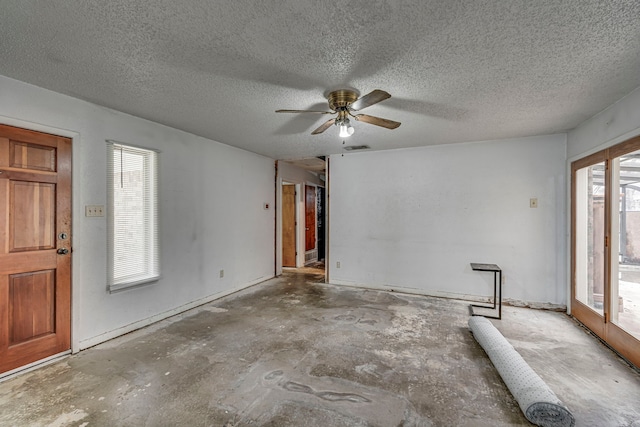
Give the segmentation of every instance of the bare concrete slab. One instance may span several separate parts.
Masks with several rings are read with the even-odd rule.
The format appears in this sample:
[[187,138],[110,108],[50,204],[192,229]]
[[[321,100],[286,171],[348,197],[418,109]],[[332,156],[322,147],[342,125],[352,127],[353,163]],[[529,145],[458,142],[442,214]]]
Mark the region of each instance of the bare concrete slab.
[[[320,276],[287,272],[284,276],[95,347],[48,366],[0,383],[0,426],[338,426],[530,426],[487,357],[467,328],[468,302],[334,286],[312,282]],[[563,313],[504,306],[503,319],[492,321],[573,413],[579,426],[640,426],[640,375]]]

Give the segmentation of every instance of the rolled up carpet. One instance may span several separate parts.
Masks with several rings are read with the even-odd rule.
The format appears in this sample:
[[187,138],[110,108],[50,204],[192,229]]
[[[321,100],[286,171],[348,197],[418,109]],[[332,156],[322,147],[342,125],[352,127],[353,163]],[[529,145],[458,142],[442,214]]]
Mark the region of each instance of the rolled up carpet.
[[533,424],[544,427],[572,427],[576,424],[573,415],[546,384],[533,370],[513,347],[493,325],[487,318],[476,316],[472,316],[469,320],[468,324],[475,338],[484,350],[514,397],[528,420]]

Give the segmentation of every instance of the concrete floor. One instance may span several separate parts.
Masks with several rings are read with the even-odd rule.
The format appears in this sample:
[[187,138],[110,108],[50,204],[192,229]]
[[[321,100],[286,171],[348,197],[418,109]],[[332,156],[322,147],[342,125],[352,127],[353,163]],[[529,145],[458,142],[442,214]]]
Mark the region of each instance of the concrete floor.
[[[315,284],[323,276],[288,272],[278,278],[66,358],[58,362],[0,383],[0,425],[7,426],[420,426],[507,426],[530,425],[467,326],[468,302]],[[573,413],[579,426],[640,426],[640,375],[563,313],[506,307],[501,321],[492,321]]]

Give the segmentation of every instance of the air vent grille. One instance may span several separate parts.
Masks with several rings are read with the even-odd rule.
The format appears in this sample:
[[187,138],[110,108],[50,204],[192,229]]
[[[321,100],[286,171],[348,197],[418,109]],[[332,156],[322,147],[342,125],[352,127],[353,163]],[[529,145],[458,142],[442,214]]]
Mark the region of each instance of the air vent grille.
[[370,146],[366,145],[358,145],[356,146],[347,146],[343,147],[345,150],[350,151],[365,150],[370,149]]

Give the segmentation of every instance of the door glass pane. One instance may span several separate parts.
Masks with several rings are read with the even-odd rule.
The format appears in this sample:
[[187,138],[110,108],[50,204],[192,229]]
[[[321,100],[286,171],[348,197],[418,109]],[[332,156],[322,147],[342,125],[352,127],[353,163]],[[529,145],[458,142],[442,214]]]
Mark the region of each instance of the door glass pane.
[[612,161],[613,177],[612,188],[620,191],[613,191],[613,209],[618,208],[619,215],[612,215],[612,228],[613,232],[612,247],[620,249],[612,252],[611,291],[611,321],[636,337],[640,339],[640,151],[636,151],[617,158]]
[[604,258],[605,254],[604,237],[605,228],[604,215],[604,191],[605,163],[602,162],[577,170],[575,178],[576,187],[575,202],[576,215],[575,222],[576,229],[575,236],[575,244],[576,252],[575,293],[576,299],[602,315],[604,303],[604,281],[605,267]]

